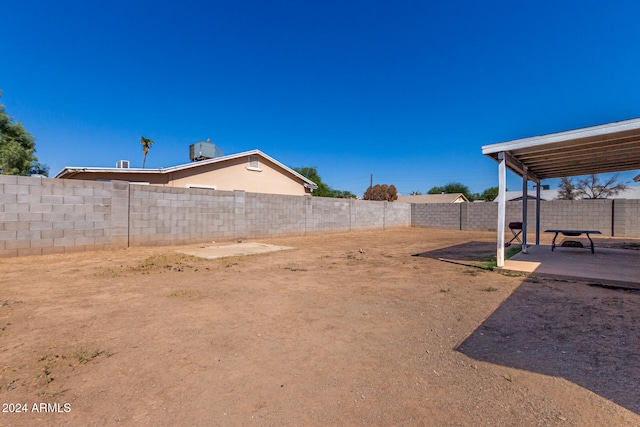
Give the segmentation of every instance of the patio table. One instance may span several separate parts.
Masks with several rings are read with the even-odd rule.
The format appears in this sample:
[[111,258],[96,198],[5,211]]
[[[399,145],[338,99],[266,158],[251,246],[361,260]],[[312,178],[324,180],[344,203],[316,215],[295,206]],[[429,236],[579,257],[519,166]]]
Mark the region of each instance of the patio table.
[[[551,251],[554,251],[556,239],[559,233],[569,237],[576,237],[585,234],[589,240],[592,254],[594,253],[594,244],[589,234],[603,234],[599,231],[595,230],[576,230],[554,229],[545,230],[546,233],[555,233],[552,243]],[[566,241],[568,242],[563,242],[563,246],[570,246],[568,243],[571,242],[571,246],[578,247],[584,247],[580,242],[572,241]]]

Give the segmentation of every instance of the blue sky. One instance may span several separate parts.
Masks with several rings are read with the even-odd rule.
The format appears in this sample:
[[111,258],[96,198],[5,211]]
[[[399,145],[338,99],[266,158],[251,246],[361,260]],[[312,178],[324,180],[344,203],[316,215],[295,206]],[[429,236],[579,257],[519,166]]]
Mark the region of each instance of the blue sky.
[[[189,162],[189,145],[209,138],[228,154],[257,148],[290,167],[314,166],[332,188],[363,194],[373,173],[374,183],[395,184],[402,195],[455,181],[464,183],[475,193],[497,184],[497,164],[481,154],[481,146],[515,139],[640,117],[640,57],[638,53],[640,4],[637,0],[597,1],[385,1],[281,0],[179,1],[26,1],[2,2],[0,84],[7,113],[21,122],[36,138],[38,159],[49,166],[51,177],[65,166],[114,166],[119,159],[129,159],[135,168],[142,164],[141,135],[154,141],[145,167],[165,167]],[[508,189],[521,189],[521,180],[509,175]],[[639,171],[620,174],[628,182]]]

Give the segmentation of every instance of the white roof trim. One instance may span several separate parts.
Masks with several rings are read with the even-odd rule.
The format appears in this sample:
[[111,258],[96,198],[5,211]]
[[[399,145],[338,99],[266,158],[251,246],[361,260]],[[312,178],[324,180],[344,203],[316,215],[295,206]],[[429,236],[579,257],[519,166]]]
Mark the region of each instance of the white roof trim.
[[607,135],[613,133],[635,130],[640,130],[640,118],[630,120],[617,122],[596,126],[556,133],[533,137],[526,138],[483,146],[482,149],[483,154],[487,154],[533,147],[539,145],[570,141],[580,139]]
[[529,179],[537,182],[541,179],[586,175],[592,173],[607,173],[638,169],[640,165],[640,118],[608,124],[505,142],[481,147],[483,154],[499,162],[502,155],[506,161],[506,167],[520,176],[528,173]]

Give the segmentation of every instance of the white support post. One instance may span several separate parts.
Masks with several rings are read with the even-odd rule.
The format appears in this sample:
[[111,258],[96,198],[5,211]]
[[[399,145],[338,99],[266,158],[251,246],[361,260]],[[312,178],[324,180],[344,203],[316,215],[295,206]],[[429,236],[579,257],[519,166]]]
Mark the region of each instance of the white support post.
[[528,203],[528,171],[526,167],[524,167],[522,176],[523,180],[522,189],[523,187],[522,198],[522,253],[527,254],[527,225]]
[[540,244],[540,213],[541,209],[540,205],[541,195],[541,181],[538,181],[536,189],[536,241],[536,245],[539,246]]
[[497,263],[497,267],[504,267],[505,243],[505,229],[506,207],[506,161],[504,153],[503,151],[498,154],[499,166],[499,182],[498,205],[497,244],[497,254],[496,259]]

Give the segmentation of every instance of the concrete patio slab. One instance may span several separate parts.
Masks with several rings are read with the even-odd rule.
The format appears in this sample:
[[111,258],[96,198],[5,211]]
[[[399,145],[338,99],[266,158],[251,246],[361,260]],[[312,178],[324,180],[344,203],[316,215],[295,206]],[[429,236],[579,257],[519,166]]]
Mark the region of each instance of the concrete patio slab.
[[551,251],[551,245],[528,246],[528,254],[520,253],[505,261],[504,270],[508,270],[529,273],[535,275],[575,280],[640,289],[640,250],[635,250],[600,248],[596,247],[594,255],[587,249],[580,248],[556,247],[555,251]]
[[177,252],[208,259],[212,259],[235,256],[243,256],[278,251],[295,249],[293,247],[279,246],[261,243],[251,242],[216,246],[211,246],[195,249],[178,250]]

